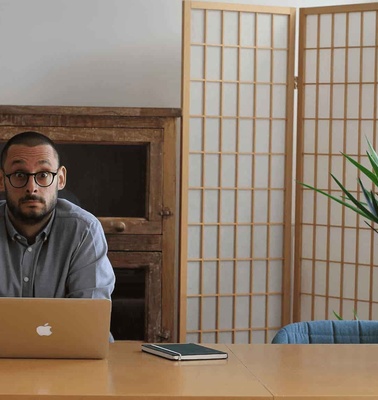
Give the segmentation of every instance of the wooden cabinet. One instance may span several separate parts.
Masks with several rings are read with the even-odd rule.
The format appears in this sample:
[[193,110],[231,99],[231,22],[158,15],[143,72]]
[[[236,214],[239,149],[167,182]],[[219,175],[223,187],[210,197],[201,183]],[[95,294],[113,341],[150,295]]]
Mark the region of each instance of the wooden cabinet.
[[[174,340],[176,289],[175,252],[176,234],[175,230],[176,204],[176,122],[181,113],[179,109],[73,107],[0,106],[0,142],[4,142],[17,133],[30,130],[45,134],[57,143],[61,154],[62,163],[67,167],[67,187],[60,195],[80,205],[95,215],[101,221],[109,245],[109,257],[115,270],[121,276],[116,285],[115,296],[127,303],[128,291],[133,292],[138,285],[126,284],[124,294],[117,285],[128,275],[121,272],[128,270],[133,274],[143,278],[143,300],[134,294],[135,304],[143,304],[143,340],[151,341]],[[117,310],[120,324],[126,328],[132,325]]]

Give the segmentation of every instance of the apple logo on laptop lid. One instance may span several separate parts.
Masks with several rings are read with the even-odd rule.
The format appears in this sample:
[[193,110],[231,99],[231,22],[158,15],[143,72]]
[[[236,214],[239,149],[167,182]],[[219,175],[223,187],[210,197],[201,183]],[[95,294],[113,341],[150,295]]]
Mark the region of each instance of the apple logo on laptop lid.
[[48,324],[50,323],[47,323],[43,325],[37,327],[36,330],[38,334],[38,335],[43,336],[50,336],[52,333],[51,329],[52,327]]

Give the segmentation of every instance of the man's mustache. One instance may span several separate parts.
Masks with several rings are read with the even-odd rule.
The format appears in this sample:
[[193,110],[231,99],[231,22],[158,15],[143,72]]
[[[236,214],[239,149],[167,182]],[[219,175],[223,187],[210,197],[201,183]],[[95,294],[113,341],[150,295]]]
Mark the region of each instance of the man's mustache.
[[19,200],[19,203],[23,203],[29,201],[39,201],[44,204],[45,202],[45,201],[42,197],[34,195],[27,195],[23,197]]

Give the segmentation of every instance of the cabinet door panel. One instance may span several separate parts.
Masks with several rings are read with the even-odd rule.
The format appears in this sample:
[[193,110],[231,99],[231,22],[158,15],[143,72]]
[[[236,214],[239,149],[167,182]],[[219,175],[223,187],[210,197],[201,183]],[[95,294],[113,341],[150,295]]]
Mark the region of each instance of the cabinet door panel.
[[[144,310],[144,337],[136,339],[152,342],[157,342],[161,341],[162,331],[161,313],[162,295],[161,268],[162,270],[161,253],[153,252],[109,252],[108,255],[114,269],[116,276],[116,288],[112,296],[113,302],[113,308],[117,312],[113,313],[112,325],[114,332],[120,331],[122,335],[123,326],[129,326],[129,330],[134,328],[130,326],[130,321],[125,320],[127,313],[119,310],[123,305],[125,311],[134,306],[136,315],[139,311],[141,306],[141,300],[143,300]],[[115,333],[115,339],[125,339],[125,337],[117,337]],[[124,270],[128,270],[133,273],[126,274]],[[115,317],[119,317],[117,321],[113,321]],[[135,289],[139,284],[140,290]],[[137,282],[132,280],[136,278]]]

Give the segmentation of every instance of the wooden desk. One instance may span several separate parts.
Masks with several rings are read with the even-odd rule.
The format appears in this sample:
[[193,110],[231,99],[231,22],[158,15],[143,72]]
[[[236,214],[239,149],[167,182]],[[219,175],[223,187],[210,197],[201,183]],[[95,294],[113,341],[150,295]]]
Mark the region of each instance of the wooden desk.
[[343,400],[378,399],[378,345],[339,345],[229,345],[228,347],[251,372],[254,376],[258,378],[273,395],[275,399],[284,398],[288,400],[294,399],[319,400]]
[[[217,399],[228,400],[273,399],[272,395],[230,351],[228,360],[181,362],[174,362],[143,353],[140,349],[140,343],[124,342],[117,342],[110,345],[110,352],[108,360],[35,360],[0,359],[0,399],[24,400],[28,399],[78,399],[145,400],[149,398],[153,400],[173,399],[190,400],[213,400]],[[228,351],[226,345],[216,345],[217,348]]]
[[44,399],[67,400],[71,399],[120,400],[164,400],[216,400],[264,400],[268,399],[303,400],[342,400],[378,399],[378,345],[210,345],[229,352],[229,360],[182,362],[174,362],[140,352],[140,343],[126,342],[116,342],[110,346],[109,360],[30,360],[0,359],[0,400],[9,399],[15,400]]

